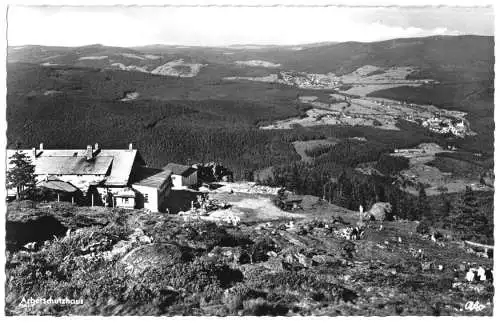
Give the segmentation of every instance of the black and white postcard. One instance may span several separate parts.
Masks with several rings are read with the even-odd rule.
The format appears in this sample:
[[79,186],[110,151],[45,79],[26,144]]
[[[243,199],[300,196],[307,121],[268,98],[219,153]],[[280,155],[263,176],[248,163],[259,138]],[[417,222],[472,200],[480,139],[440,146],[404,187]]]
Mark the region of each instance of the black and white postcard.
[[7,43],[4,159],[5,284],[4,313],[9,317],[37,315],[144,316],[494,316],[494,8],[487,5],[418,5],[308,4],[219,4],[211,5],[26,5],[5,5]]

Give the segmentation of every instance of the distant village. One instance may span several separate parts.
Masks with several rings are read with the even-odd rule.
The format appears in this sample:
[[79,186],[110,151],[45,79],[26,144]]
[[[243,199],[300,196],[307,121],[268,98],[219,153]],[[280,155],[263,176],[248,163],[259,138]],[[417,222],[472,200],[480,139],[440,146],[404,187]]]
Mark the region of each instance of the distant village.
[[[324,74],[313,74],[300,72],[280,71],[277,75],[277,82],[305,89],[330,89],[339,91],[344,84],[339,77],[332,73]],[[448,116],[444,116],[440,113],[436,113],[433,117],[427,118],[422,118],[422,116],[416,116],[414,114],[406,114],[405,119],[411,122],[417,123],[423,127],[428,129],[433,132],[441,134],[450,134],[462,138],[468,135],[474,135],[468,123],[465,119],[452,117]],[[405,106],[417,107],[417,105],[404,102],[398,102],[398,105]],[[336,116],[349,117],[337,112],[329,115]],[[387,105],[382,101],[375,100],[374,102],[382,106]],[[426,84],[431,83],[429,80],[424,80]],[[346,102],[350,102],[346,95]]]
[[[428,118],[424,117],[418,113],[413,112],[404,114],[403,119],[418,124],[423,127],[428,129],[433,132],[441,134],[451,134],[457,137],[464,138],[465,136],[476,135],[471,129],[468,121],[462,116],[453,116],[443,115],[442,111],[432,113],[432,116]],[[404,108],[416,108],[418,105],[401,101],[396,103]],[[375,103],[384,107],[387,106],[392,108],[390,103],[386,103],[385,101],[375,100]]]
[[434,117],[429,119],[422,121],[422,126],[434,132],[442,134],[448,134],[450,133],[458,137],[462,138],[469,134],[470,129],[469,128],[464,120],[460,120],[443,117]]
[[307,89],[334,89],[341,84],[340,79],[336,75],[332,73],[324,74],[314,74],[299,72],[284,71],[280,71],[277,75],[278,82],[297,87]]

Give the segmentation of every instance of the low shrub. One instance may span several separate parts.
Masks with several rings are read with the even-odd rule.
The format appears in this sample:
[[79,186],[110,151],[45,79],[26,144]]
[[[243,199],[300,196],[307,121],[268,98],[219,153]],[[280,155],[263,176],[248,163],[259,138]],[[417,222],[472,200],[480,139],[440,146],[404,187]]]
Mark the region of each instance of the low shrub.
[[272,304],[268,302],[263,298],[258,298],[256,299],[251,299],[243,302],[243,315],[252,316],[285,316],[288,312],[288,307],[284,305],[280,304]]

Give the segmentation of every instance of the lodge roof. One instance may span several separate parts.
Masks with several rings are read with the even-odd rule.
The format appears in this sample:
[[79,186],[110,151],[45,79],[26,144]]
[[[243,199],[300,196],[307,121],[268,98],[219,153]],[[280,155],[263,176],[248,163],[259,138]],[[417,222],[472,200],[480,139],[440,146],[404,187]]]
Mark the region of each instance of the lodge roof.
[[163,167],[164,170],[171,170],[172,172],[172,174],[186,176],[188,176],[197,170],[195,169],[190,166],[173,163],[170,163]]
[[85,157],[73,156],[42,156],[37,158],[36,157],[35,170],[35,174],[45,175],[43,174],[52,175],[56,175],[60,174],[69,175],[107,175],[114,157],[107,156],[98,156],[91,160],[87,161]]
[[138,169],[136,173],[137,180],[131,184],[134,185],[143,186],[155,188],[159,188],[169,179],[172,174],[172,170],[166,170],[150,168],[143,167]]
[[[126,186],[129,182],[133,165],[138,153],[136,149],[99,149],[94,152],[95,156],[89,161],[86,160],[86,149],[67,149],[61,150],[45,149],[41,151],[36,151],[36,156],[33,155],[33,150],[18,150],[27,155],[35,166],[35,174],[40,175],[49,175],[53,174],[70,175],[107,175],[103,184],[110,186]],[[7,150],[7,157],[11,157],[17,150]]]

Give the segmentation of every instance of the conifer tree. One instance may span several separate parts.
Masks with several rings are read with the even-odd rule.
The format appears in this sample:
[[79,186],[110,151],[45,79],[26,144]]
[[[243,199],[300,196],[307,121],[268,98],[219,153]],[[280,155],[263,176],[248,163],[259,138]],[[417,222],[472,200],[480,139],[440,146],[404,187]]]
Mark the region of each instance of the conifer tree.
[[464,239],[478,239],[482,240],[492,236],[492,227],[488,219],[483,211],[481,211],[478,200],[471,187],[467,186],[462,198],[457,204],[453,211],[452,224],[454,231]]
[[34,188],[36,181],[35,171],[35,167],[32,163],[31,159],[24,153],[17,150],[11,158],[9,163],[12,167],[8,170],[6,175],[7,179],[7,188],[11,189],[14,188],[16,189],[16,199],[18,200],[29,190]]
[[420,184],[419,193],[417,204],[417,216],[421,222],[425,222],[429,224],[430,226],[433,222],[429,203],[425,190],[425,186],[421,185]]

